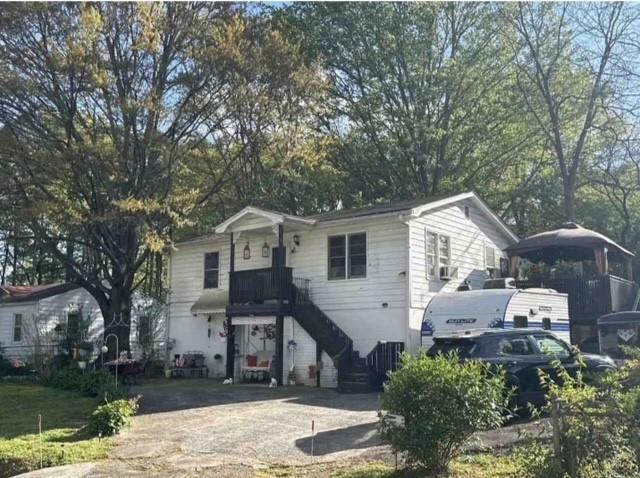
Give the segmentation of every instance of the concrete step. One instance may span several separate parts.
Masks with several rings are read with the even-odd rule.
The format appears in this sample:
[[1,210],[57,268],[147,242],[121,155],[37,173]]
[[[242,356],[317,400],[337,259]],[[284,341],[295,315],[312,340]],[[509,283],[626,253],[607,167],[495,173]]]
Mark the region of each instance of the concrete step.
[[344,393],[367,393],[371,392],[371,387],[370,389],[369,383],[355,382],[345,380],[340,383],[338,388],[339,392]]

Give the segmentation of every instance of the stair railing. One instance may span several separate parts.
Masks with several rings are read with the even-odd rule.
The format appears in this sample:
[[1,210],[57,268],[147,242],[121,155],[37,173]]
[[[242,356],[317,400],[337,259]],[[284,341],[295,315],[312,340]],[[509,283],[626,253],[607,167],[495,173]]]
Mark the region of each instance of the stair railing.
[[384,342],[380,341],[377,344],[366,357],[367,366],[369,370],[370,384],[373,389],[382,390],[383,384],[387,377],[389,372],[397,370],[401,363],[401,356],[405,349],[404,342]]

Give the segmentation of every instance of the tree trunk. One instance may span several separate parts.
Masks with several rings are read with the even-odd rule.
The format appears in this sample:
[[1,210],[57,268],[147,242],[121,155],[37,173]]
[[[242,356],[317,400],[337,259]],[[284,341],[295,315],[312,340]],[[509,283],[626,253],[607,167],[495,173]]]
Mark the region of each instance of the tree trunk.
[[569,222],[576,222],[575,186],[575,181],[573,181],[568,178],[563,178],[563,188],[565,211],[565,220]]
[[117,287],[113,286],[110,297],[106,303],[100,305],[101,311],[103,315],[104,325],[103,339],[108,348],[108,352],[104,356],[105,361],[117,358],[123,351],[130,352],[131,307],[132,305],[132,292],[123,287]]

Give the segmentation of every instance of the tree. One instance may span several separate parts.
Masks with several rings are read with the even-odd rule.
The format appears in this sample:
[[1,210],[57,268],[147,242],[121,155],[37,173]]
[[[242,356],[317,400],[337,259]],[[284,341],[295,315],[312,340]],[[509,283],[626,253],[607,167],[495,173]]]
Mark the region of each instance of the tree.
[[229,93],[216,53],[221,46],[217,28],[233,14],[230,5],[208,4],[117,4],[99,3],[95,4],[17,4],[4,9],[0,24],[0,117],[4,139],[0,152],[1,167],[9,172],[17,216],[22,217],[48,252],[68,268],[72,279],[95,296],[104,317],[106,333],[117,333],[122,348],[128,348],[132,293],[137,289],[136,273],[152,253],[160,250],[169,236],[171,228],[181,224],[190,208],[210,197],[223,186],[227,171],[211,166],[205,178],[193,173],[207,155],[206,142],[211,140],[215,126],[222,122],[220,103]]
[[326,107],[318,117],[320,130],[335,140],[334,166],[348,176],[347,188],[351,195],[344,198],[344,204],[432,195],[459,189],[473,180],[475,173],[501,168],[527,146],[528,132],[521,129],[517,135],[508,132],[517,116],[512,107],[509,62],[501,47],[500,26],[495,19],[495,7],[489,4],[429,3],[383,3],[295,4],[288,9],[289,33],[302,44],[310,61],[319,61],[329,82],[329,96]]
[[514,6],[504,6],[503,12],[508,24],[513,28],[513,36],[507,36],[507,44],[511,45],[518,73],[517,79],[520,92],[530,112],[547,139],[561,176],[566,220],[576,221],[576,191],[579,186],[579,174],[598,149],[598,132],[615,126],[620,107],[620,68],[623,61],[621,49],[635,19],[636,14],[620,3],[583,4],[575,7],[565,3],[520,3]]

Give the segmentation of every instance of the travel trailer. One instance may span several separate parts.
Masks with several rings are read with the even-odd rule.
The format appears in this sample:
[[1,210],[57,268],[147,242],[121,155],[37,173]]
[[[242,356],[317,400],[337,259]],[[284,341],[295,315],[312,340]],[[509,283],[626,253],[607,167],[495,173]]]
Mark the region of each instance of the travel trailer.
[[433,345],[433,338],[437,336],[465,330],[483,328],[539,328],[552,331],[565,340],[569,342],[569,319],[567,294],[558,293],[550,289],[486,289],[480,290],[437,294],[429,303],[424,313],[421,331],[422,347],[427,349]]

